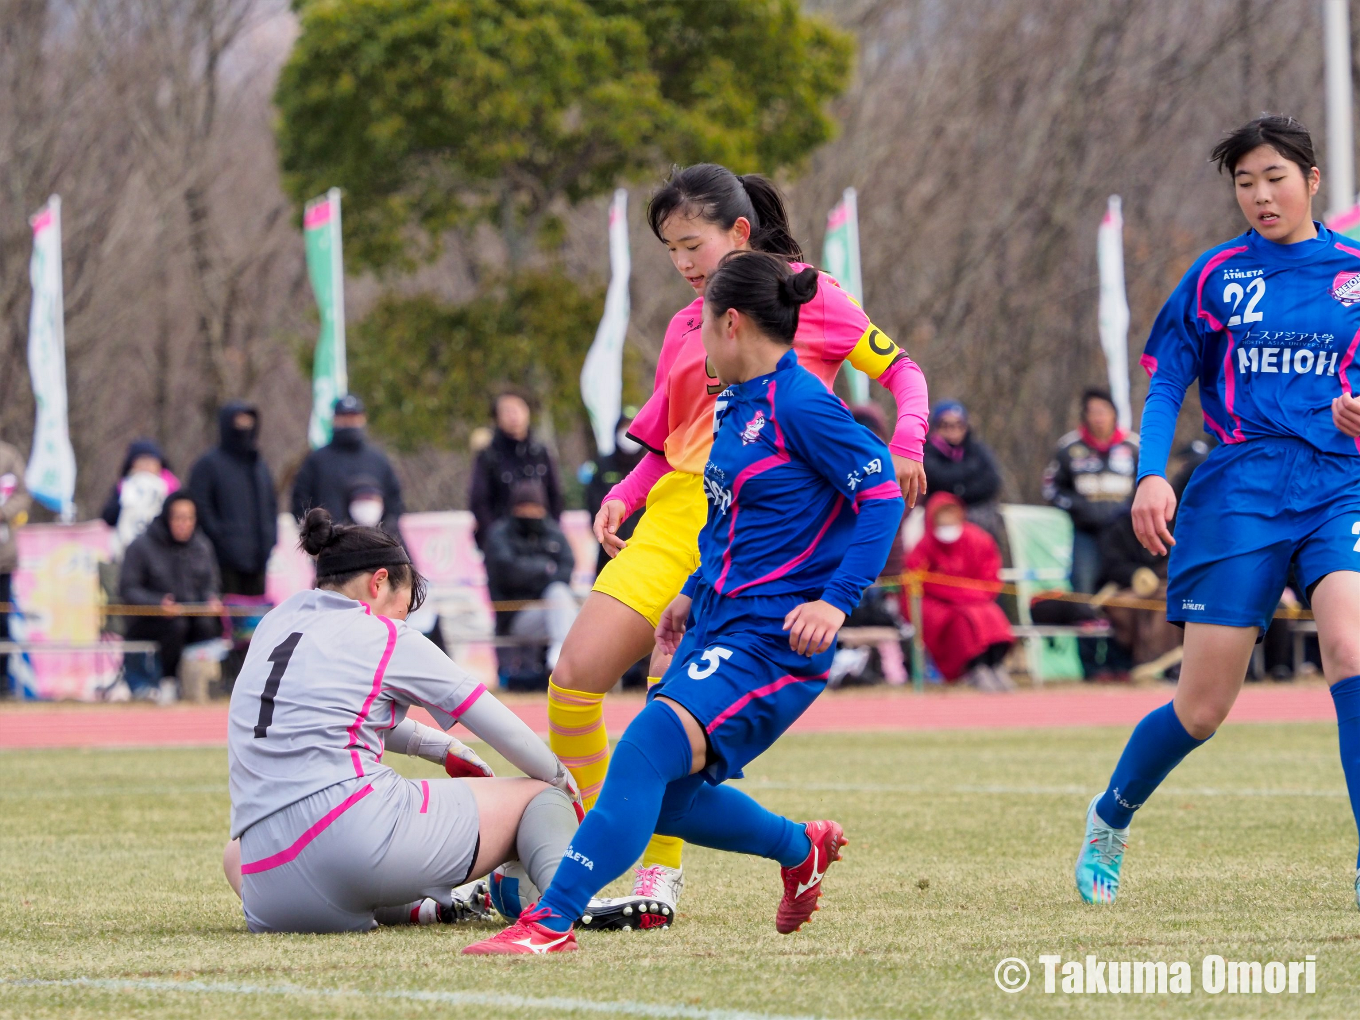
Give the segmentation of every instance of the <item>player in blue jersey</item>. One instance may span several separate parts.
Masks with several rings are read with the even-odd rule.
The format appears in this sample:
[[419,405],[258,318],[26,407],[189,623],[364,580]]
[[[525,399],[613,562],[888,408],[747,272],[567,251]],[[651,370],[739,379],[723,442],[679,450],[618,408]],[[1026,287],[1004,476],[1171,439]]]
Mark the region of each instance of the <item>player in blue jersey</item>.
[[904,508],[890,453],[813,374],[800,367],[792,346],[801,305],[815,297],[818,281],[814,267],[793,274],[786,259],[756,251],[730,255],[707,283],[701,337],[711,363],[726,388],[717,398],[714,442],[703,474],[709,512],[699,540],[700,566],[661,617],[656,639],[673,662],[615,748],[601,793],[537,906],[500,935],[463,950],[472,953],[542,953],[576,948],[572,927],[593,895],[633,863],[654,831],[701,845],[769,858],[781,863],[784,894],[776,914],[777,931],[796,931],[815,910],[823,876],[845,842],[841,826],[829,820],[800,824],[773,813],[725,782],[775,742],[824,689],[838,629],[885,564]]
[[[1174,700],[1146,716],[1135,729],[1104,792],[1091,801],[1075,878],[1087,902],[1108,903],[1116,899],[1130,818],[1185,755],[1209,739],[1230,711],[1243,682],[1254,643],[1264,634],[1292,568],[1316,615],[1323,665],[1337,708],[1342,762],[1353,809],[1360,819],[1360,439],[1360,404],[1353,395],[1360,378],[1360,244],[1312,220],[1312,203],[1320,178],[1309,133],[1294,119],[1270,115],[1250,122],[1221,141],[1212,157],[1230,176],[1249,231],[1199,257],[1159,313],[1141,361],[1152,378],[1142,418],[1139,481],[1132,513],[1137,538],[1154,554],[1170,554],[1167,618],[1185,627],[1184,659]],[[1222,443],[1194,474],[1179,506],[1164,473],[1179,409],[1188,384],[1198,379],[1205,426]]]

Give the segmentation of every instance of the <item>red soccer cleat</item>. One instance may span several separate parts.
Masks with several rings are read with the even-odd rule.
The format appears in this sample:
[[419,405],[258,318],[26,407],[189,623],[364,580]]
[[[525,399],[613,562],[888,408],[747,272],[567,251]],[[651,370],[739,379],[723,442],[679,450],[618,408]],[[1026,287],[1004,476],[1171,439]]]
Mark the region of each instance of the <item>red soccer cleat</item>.
[[779,904],[775,921],[777,932],[787,934],[798,931],[818,908],[817,902],[822,892],[822,880],[830,863],[841,859],[840,848],[847,844],[842,827],[834,821],[822,820],[806,823],[805,829],[812,845],[809,855],[801,864],[792,868],[781,868],[781,875],[784,885],[784,894]]
[[515,923],[492,937],[465,947],[461,953],[472,955],[522,954],[539,955],[556,952],[575,951],[578,947],[574,932],[570,929],[564,933],[553,931],[537,922],[551,915],[548,910],[538,908],[536,904],[523,912]]

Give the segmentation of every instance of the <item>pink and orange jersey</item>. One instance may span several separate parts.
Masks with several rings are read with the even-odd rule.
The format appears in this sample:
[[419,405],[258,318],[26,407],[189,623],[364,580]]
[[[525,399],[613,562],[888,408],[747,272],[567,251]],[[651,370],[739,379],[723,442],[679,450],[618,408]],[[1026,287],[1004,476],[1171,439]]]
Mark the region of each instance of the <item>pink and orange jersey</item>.
[[[890,390],[898,403],[898,419],[889,447],[893,454],[921,460],[928,419],[928,393],[923,373],[905,352],[872,323],[864,312],[830,275],[822,273],[816,298],[801,308],[793,346],[800,364],[830,389],[845,360]],[[674,316],[668,326],[657,368],[655,390],[629,428],[629,434],[653,452],[664,456],[671,470],[701,475],[712,444],[714,400],[723,387],[710,367],[701,340],[702,298],[697,298]],[[806,267],[802,262],[790,264],[795,273]]]

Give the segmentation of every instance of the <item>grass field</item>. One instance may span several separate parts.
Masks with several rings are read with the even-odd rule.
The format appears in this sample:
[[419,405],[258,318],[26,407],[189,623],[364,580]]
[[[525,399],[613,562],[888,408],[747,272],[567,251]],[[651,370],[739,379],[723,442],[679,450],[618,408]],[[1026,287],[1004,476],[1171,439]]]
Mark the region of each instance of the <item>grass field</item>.
[[[1330,725],[1231,725],[1178,771],[1137,820],[1120,902],[1111,908],[1087,908],[1075,895],[1071,875],[1084,806],[1113,764],[1126,729],[789,736],[748,770],[747,788],[771,807],[797,817],[836,817],[852,839],[845,860],[830,871],[823,909],[801,933],[783,938],[772,929],[778,873],[770,863],[691,848],[687,856],[687,890],[675,928],[667,933],[584,934],[578,954],[529,960],[462,958],[456,951],[492,928],[385,929],[365,936],[250,936],[218,864],[228,818],[224,749],[0,752],[0,1017],[554,1017],[611,1015],[690,1018],[781,1017],[1360,1017],[1360,921],[1351,890],[1356,840]],[[1093,996],[1045,995],[1037,957],[1044,952],[1077,959],[1190,961],[1195,991],[1189,995]],[[1213,952],[1232,960],[1317,960],[1316,995],[1211,995],[1200,988],[1200,959]],[[997,989],[992,971],[1004,957],[1024,958],[1035,975],[1028,988],[1011,996]],[[434,775],[420,763],[405,763],[410,775]]]

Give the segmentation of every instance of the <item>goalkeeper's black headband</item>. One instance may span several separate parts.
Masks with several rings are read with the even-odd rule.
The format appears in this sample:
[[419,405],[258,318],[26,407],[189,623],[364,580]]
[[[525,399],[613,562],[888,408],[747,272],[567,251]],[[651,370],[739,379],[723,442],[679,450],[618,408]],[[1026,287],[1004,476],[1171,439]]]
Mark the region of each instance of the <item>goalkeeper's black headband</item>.
[[317,558],[317,577],[335,577],[385,567],[410,565],[411,561],[404,548],[399,545],[373,548],[349,552],[332,552],[323,551]]

